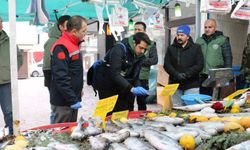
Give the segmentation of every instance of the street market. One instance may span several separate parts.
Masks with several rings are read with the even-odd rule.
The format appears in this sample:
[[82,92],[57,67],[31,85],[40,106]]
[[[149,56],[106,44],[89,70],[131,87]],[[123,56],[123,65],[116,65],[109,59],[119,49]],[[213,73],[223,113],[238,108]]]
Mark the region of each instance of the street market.
[[87,149],[98,150],[198,150],[250,150],[250,28],[249,24],[250,16],[250,0],[53,0],[19,0],[0,2],[0,101],[2,113],[0,117],[0,149],[7,150],[83,150]]

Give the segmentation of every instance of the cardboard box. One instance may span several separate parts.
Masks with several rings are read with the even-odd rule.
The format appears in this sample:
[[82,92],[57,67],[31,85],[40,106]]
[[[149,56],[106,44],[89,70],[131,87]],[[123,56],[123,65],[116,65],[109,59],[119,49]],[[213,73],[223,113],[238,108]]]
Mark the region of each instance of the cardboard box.
[[167,85],[169,80],[169,76],[167,72],[164,70],[163,65],[158,65],[158,70],[157,79],[157,83],[163,86],[166,86]]
[[[168,98],[160,95],[162,91],[164,88],[163,86],[157,86],[157,104],[162,105],[160,106],[164,107],[164,100]],[[166,106],[166,111],[171,111],[173,106],[171,98],[170,101],[167,101]],[[163,109],[164,111],[164,108]]]

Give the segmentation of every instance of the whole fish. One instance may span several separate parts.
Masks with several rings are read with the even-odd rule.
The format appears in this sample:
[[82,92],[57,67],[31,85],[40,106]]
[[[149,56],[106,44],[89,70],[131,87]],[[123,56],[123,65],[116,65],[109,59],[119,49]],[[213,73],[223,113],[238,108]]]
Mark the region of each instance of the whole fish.
[[160,116],[152,118],[153,121],[166,123],[169,124],[175,124],[173,125],[181,124],[185,121],[184,120],[183,118],[175,117],[175,118],[167,116]]
[[127,128],[123,128],[125,129],[121,129],[121,130],[115,133],[120,134],[122,134],[126,132],[129,132],[131,137],[140,137],[140,133],[134,130],[135,129]]
[[162,131],[161,133],[168,136],[169,137],[177,141],[184,135],[187,134],[194,136],[192,137],[196,137],[200,134],[196,131]]
[[116,125],[110,122],[107,122],[106,125],[105,132],[111,132],[112,133],[117,132],[123,128],[119,127]]
[[239,144],[233,146],[227,149],[228,150],[250,150],[250,140],[243,142]]
[[175,109],[187,111],[199,111],[204,108],[209,107],[213,106],[212,105],[212,103],[206,103],[204,104],[197,104],[184,106],[176,107],[172,107]]
[[214,129],[218,132],[220,132],[224,131],[224,127],[225,123],[221,122],[199,122],[191,124],[186,124],[186,126],[191,126],[200,128],[206,131],[208,131],[210,129]]
[[144,136],[147,141],[153,146],[157,149],[160,150],[182,150],[182,148],[176,141],[169,137],[157,131],[149,129],[145,129],[147,130],[144,130]]
[[114,133],[103,133],[99,135],[100,137],[108,139],[111,143],[116,143],[114,142],[119,143],[123,141],[130,136],[129,132],[127,131],[125,132],[120,134]]
[[124,142],[124,143],[126,146],[127,147],[131,150],[155,150],[155,148],[149,144],[145,142],[138,138],[132,137],[127,138]]
[[112,143],[109,148],[109,150],[130,150],[122,143]]
[[90,135],[89,140],[92,150],[104,150],[108,148],[109,146],[109,141],[106,139],[101,137],[95,136],[97,137],[91,136]]
[[74,144],[65,144],[58,142],[51,142],[53,143],[49,143],[47,147],[50,148],[57,150],[79,150],[79,148]]

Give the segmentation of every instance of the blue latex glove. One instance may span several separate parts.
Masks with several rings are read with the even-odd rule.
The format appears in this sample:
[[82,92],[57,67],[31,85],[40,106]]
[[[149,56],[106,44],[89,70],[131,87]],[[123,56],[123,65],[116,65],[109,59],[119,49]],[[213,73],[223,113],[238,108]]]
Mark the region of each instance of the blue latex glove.
[[78,102],[70,106],[72,109],[78,109],[82,107],[80,102]]
[[140,87],[135,87],[131,89],[131,91],[134,95],[139,96],[144,96],[149,95],[149,92],[145,89],[144,88],[139,86]]

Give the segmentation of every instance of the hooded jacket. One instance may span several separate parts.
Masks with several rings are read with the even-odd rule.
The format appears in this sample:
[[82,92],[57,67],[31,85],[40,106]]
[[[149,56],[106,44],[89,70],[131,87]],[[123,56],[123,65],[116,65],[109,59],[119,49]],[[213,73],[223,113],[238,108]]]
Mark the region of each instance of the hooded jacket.
[[150,71],[150,67],[153,65],[156,65],[158,62],[158,57],[157,53],[156,44],[154,41],[151,41],[151,43],[148,47],[147,50],[144,55],[145,55],[145,59],[143,60],[141,64],[141,68],[139,76],[140,81],[141,80],[148,80],[149,78]]
[[[11,78],[10,73],[10,51],[9,42],[9,38],[5,31],[3,30],[1,31],[0,32],[0,84],[3,84],[10,83]],[[17,57],[18,69],[20,68],[23,62],[23,58],[21,53],[17,47]]]
[[126,49],[125,49],[120,45],[122,44],[117,44],[106,53],[104,60],[105,60],[105,64],[102,68],[102,69],[97,72],[97,79],[96,83],[98,84],[98,88],[103,90],[114,90],[119,92],[120,91],[130,91],[132,87],[136,85],[138,81],[140,69],[140,65],[141,61],[146,57],[144,56],[136,56],[134,49],[135,49],[133,42],[133,38],[126,38],[121,41],[124,45]]
[[[199,87],[199,74],[203,67],[203,56],[201,51],[201,47],[197,44],[194,44],[192,38],[190,37],[188,42],[186,46],[184,47],[177,43],[176,39],[175,39],[173,44],[168,47],[164,60],[164,67],[165,71],[170,75],[169,83],[179,83],[179,89],[185,90],[187,89]],[[177,77],[179,73],[185,73],[187,77],[186,80],[180,81],[177,78]]]
[[59,29],[57,24],[56,24],[50,29],[49,34],[49,38],[44,45],[44,49],[43,64],[43,70],[51,70],[50,60],[51,60],[50,52],[53,45],[61,36],[62,34],[60,30]]
[[204,58],[204,67],[202,71],[203,74],[208,74],[209,69],[218,68],[222,68],[227,67],[231,68],[232,66],[232,54],[229,38],[224,36],[222,32],[218,31],[217,30],[214,34],[208,37],[204,34],[203,33],[202,37],[198,38],[196,42],[197,44],[201,45],[202,51]]

